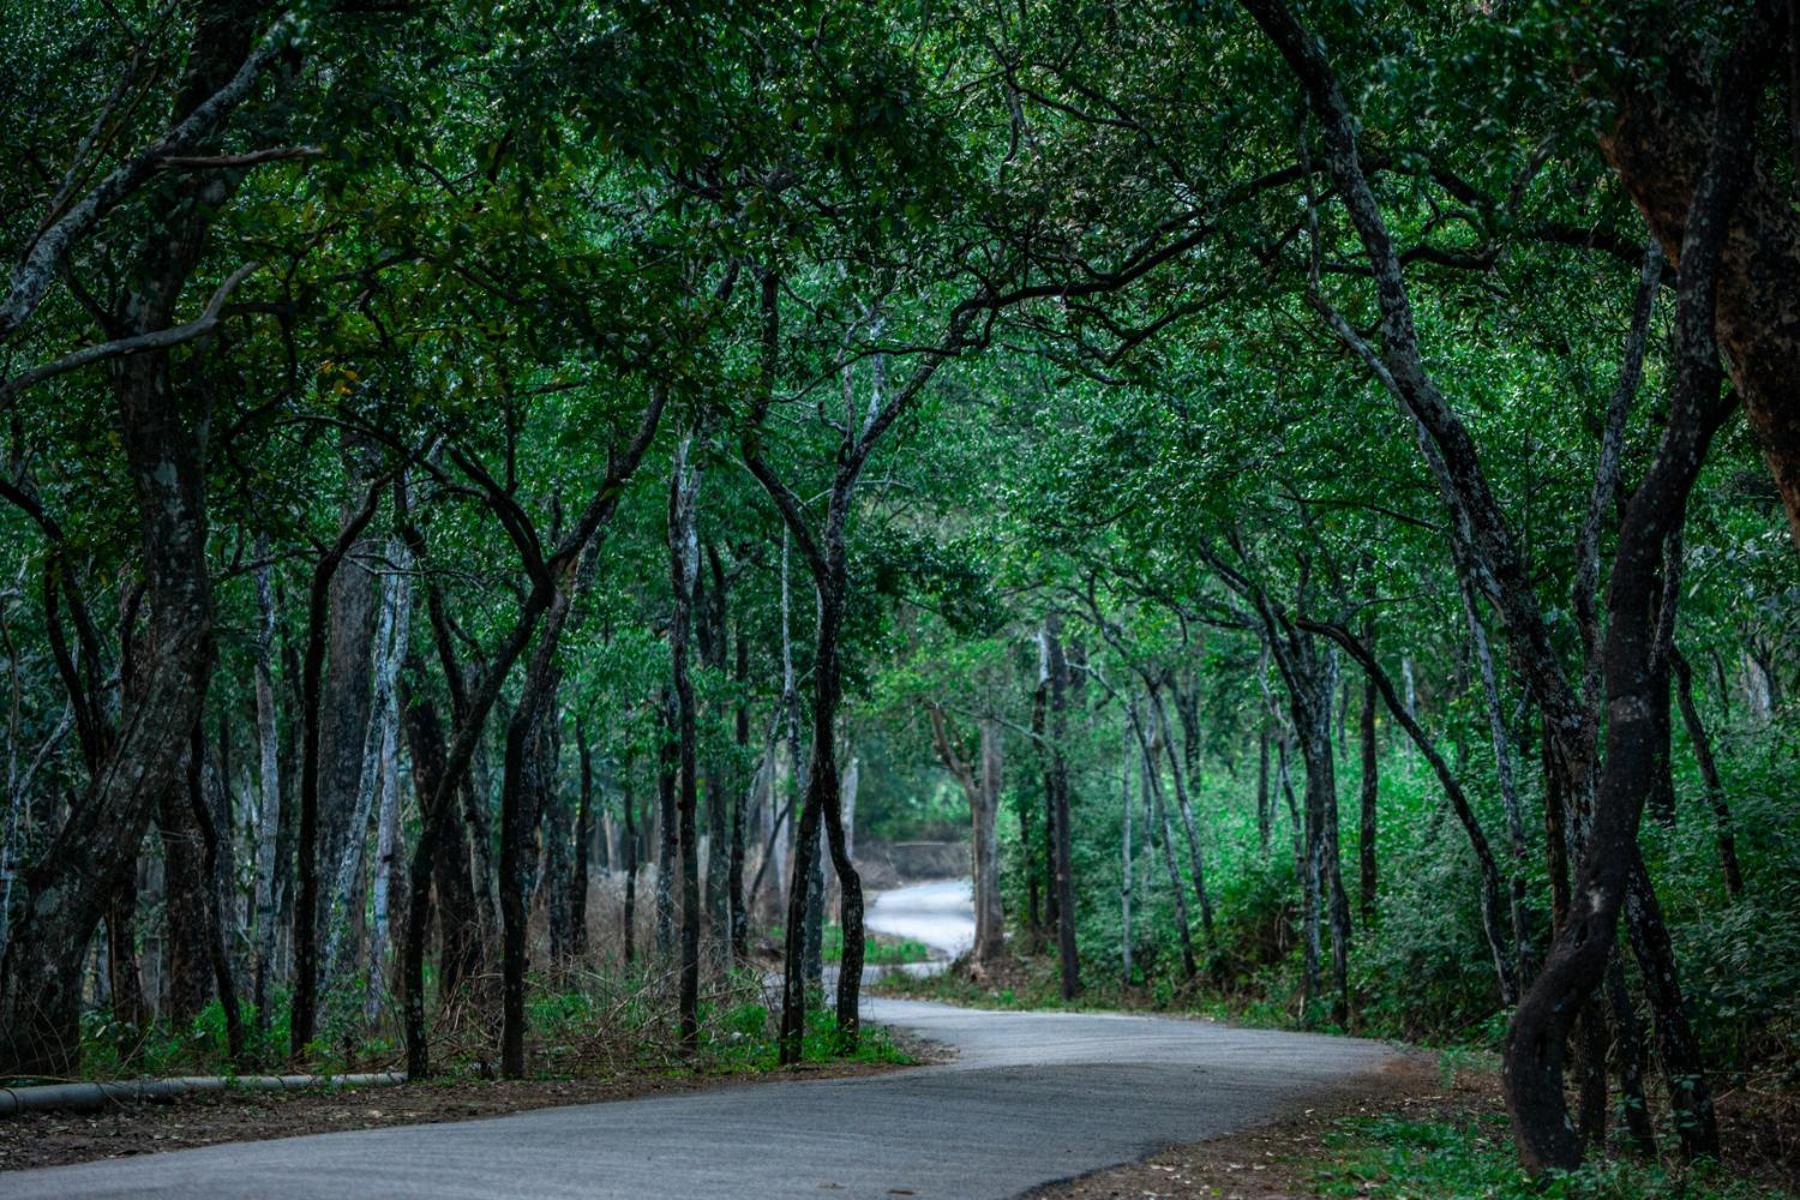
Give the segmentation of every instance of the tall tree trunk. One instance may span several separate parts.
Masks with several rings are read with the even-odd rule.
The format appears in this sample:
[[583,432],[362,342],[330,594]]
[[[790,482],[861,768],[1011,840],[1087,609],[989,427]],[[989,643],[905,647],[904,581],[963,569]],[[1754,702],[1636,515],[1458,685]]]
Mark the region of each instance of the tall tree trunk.
[[[746,825],[747,811],[754,801],[757,791],[754,774],[749,786],[735,789],[736,799],[731,816],[728,876],[728,894],[730,929],[729,943],[732,960],[740,965],[748,961],[748,905],[750,900],[745,891]],[[740,616],[736,640],[735,680],[738,692],[735,714],[734,739],[739,751],[739,760],[743,761],[749,745],[750,721],[748,692],[749,678],[749,645]]]
[[1685,728],[1700,771],[1706,795],[1713,813],[1715,838],[1727,894],[1733,900],[1739,899],[1743,890],[1743,880],[1737,854],[1730,807],[1712,749],[1711,742],[1693,696],[1691,667],[1679,650],[1671,646],[1670,661],[1677,684],[1677,696]]
[[1001,735],[998,721],[992,718],[980,719],[978,760],[972,764],[964,757],[961,741],[941,706],[934,704],[926,706],[932,724],[934,747],[941,762],[957,781],[971,808],[971,867],[976,935],[971,950],[975,963],[990,962],[1003,952],[1004,924],[999,888],[996,820],[1001,777]]
[[1177,806],[1182,822],[1189,857],[1190,869],[1204,933],[1209,943],[1214,935],[1213,908],[1208,890],[1197,831],[1184,779],[1183,765],[1176,751],[1158,687],[1148,687],[1151,709],[1156,725],[1156,740],[1161,743],[1168,757]]
[[[706,858],[704,876],[704,905],[711,942],[719,962],[729,961],[731,908],[728,886],[729,831],[734,790],[726,787],[723,767],[712,755],[700,769],[706,809]],[[693,588],[692,609],[693,639],[702,665],[720,676],[724,675],[728,650],[726,614],[727,586],[723,565],[716,546],[706,546],[706,558],[712,581],[710,589],[696,557],[689,579]]]
[[181,1030],[190,1025],[213,993],[207,897],[210,892],[204,864],[204,852],[186,777],[166,790],[156,817],[162,843],[167,895],[165,909],[168,955],[163,1013],[170,1024]]
[[[1359,837],[1359,897],[1362,917],[1365,927],[1373,923],[1378,906],[1378,824],[1379,764],[1376,731],[1377,688],[1373,677],[1365,673],[1359,731],[1361,774]],[[1364,622],[1364,641],[1372,647],[1372,622]]]
[[321,697],[331,585],[343,559],[376,513],[382,489],[379,484],[367,488],[361,508],[340,528],[338,538],[315,566],[309,591],[308,628],[301,682],[303,739],[302,743],[297,854],[298,879],[292,939],[294,948],[294,987],[290,1025],[290,1055],[297,1060],[303,1056],[315,1032],[320,981],[319,948],[323,918],[320,910],[319,879],[321,860],[321,787],[324,763],[319,747],[322,734]]
[[636,960],[636,903],[637,879],[640,861],[640,837],[636,819],[636,806],[634,762],[628,753],[622,772],[622,788],[621,803],[624,813],[625,833],[623,846],[625,883],[622,923],[624,961],[628,966]]
[[543,869],[537,892],[543,896],[549,939],[549,961],[553,967],[564,967],[572,960],[577,919],[571,904],[573,891],[575,836],[566,795],[560,780],[561,749],[561,727],[553,696],[547,706],[536,745],[533,785],[538,793],[537,807],[542,819]]
[[1633,860],[1624,903],[1625,922],[1653,1016],[1657,1042],[1669,1090],[1677,1136],[1685,1158],[1718,1157],[1720,1147],[1714,1107],[1698,1041],[1690,1021],[1679,980],[1673,946],[1641,854],[1633,846]]
[[594,774],[591,750],[583,721],[577,719],[576,726],[580,779],[580,787],[575,834],[575,857],[567,904],[571,922],[570,956],[577,961],[586,960],[589,945],[587,913],[591,865],[590,857],[595,836],[594,803]]
[[[386,616],[377,575],[368,564],[380,554],[380,542],[366,534],[352,537],[329,579],[329,627],[317,745],[318,867],[329,890],[322,896],[317,915],[320,942],[325,948],[318,987],[322,993],[332,987],[345,941],[359,938],[363,923],[361,869],[370,809],[363,802],[375,792],[363,784],[378,777],[370,750],[382,740],[373,726],[375,678],[378,672],[377,621]],[[367,447],[347,440],[344,451],[346,483],[340,518],[340,533],[367,530],[360,510],[375,470]]]
[[681,860],[681,951],[678,1019],[682,1046],[690,1051],[697,1046],[700,937],[702,921],[697,813],[698,795],[697,704],[689,672],[689,655],[699,561],[695,507],[701,479],[701,469],[688,458],[692,440],[684,436],[677,448],[668,494],[667,529],[673,609],[669,633],[673,691],[675,696],[680,779],[678,813]]
[[1175,850],[1173,830],[1162,795],[1162,787],[1151,737],[1146,733],[1135,698],[1127,706],[1128,719],[1139,747],[1141,785],[1146,805],[1152,816],[1150,839],[1157,842],[1159,831],[1164,864],[1176,910],[1176,923],[1182,954],[1184,979],[1192,984],[1199,971],[1192,943],[1191,926],[1186,898],[1186,889],[1181,878]]
[[270,991],[278,934],[278,844],[280,840],[282,801],[278,717],[273,678],[273,644],[276,622],[269,538],[265,531],[257,537],[255,582],[258,610],[256,641],[255,688],[259,790],[254,901],[256,917],[257,951],[253,995],[258,1030],[267,1030],[270,1019]]
[[1529,855],[1525,838],[1522,808],[1515,783],[1512,738],[1507,726],[1494,662],[1469,573],[1459,572],[1462,602],[1473,655],[1480,672],[1499,789],[1507,825],[1509,856],[1508,887],[1510,920],[1513,937],[1513,959],[1516,977],[1521,986],[1529,979],[1532,948],[1527,910],[1526,875]]
[[675,903],[674,880],[677,867],[678,847],[677,839],[678,821],[676,796],[679,768],[679,754],[671,696],[666,688],[659,706],[662,728],[662,740],[658,758],[656,828],[658,851],[656,864],[655,923],[655,945],[658,959],[665,964],[672,956],[675,946]]
[[[150,613],[121,702],[122,720],[96,773],[26,880],[29,896],[0,956],[0,1075],[68,1075],[78,1064],[82,968],[93,934],[136,859],[152,814],[169,789],[180,787],[186,738],[202,710],[213,661],[211,592],[205,552],[207,528],[204,449],[208,415],[204,394],[176,386],[167,350],[155,349],[113,360],[110,376],[119,432],[139,522],[141,561]],[[211,215],[230,200],[240,177],[234,170],[181,176],[145,192],[152,226],[126,273],[137,288],[125,303],[122,334],[138,335],[170,328],[183,289],[201,256]],[[261,5],[227,2],[201,8],[172,115],[183,121],[233,76],[258,33]]]
[[1266,856],[1269,846],[1272,824],[1272,809],[1270,787],[1270,753],[1271,733],[1267,716],[1259,723],[1258,736],[1258,770],[1256,790],[1256,818],[1259,850]]
[[[370,648],[372,678],[357,780],[347,816],[349,835],[342,843],[338,860],[324,859],[334,867],[334,882],[327,904],[332,915],[326,922],[326,955],[321,987],[329,988],[344,969],[355,960],[354,930],[361,924],[366,835],[372,814],[377,816],[378,838],[392,835],[385,829],[388,820],[397,820],[393,757],[397,744],[397,680],[409,635],[411,604],[410,564],[406,548],[392,538],[385,553],[398,569],[381,582],[377,624]],[[385,926],[385,878],[376,919]],[[379,980],[379,970],[372,969],[371,987]],[[371,964],[380,961],[371,948]]]
[[558,633],[571,600],[565,587],[558,590],[551,617],[533,655],[518,703],[508,722],[502,788],[500,871],[500,902],[502,921],[502,995],[500,1069],[504,1079],[522,1078],[525,1069],[526,979],[529,968],[528,942],[529,916],[538,860],[538,829],[548,805],[554,802],[556,694],[560,680],[553,644],[552,626]]
[[1132,923],[1132,906],[1135,875],[1132,821],[1133,798],[1131,792],[1131,768],[1132,746],[1127,740],[1121,762],[1121,879],[1120,892],[1121,914],[1121,983],[1128,988],[1133,982],[1133,955],[1134,937]]
[[987,718],[979,724],[979,747],[981,771],[978,790],[980,808],[973,813],[972,848],[973,881],[977,926],[975,953],[977,961],[993,960],[1004,954],[1005,924],[1000,880],[997,823],[1000,795],[1003,784],[1003,735],[998,719]]
[[191,734],[186,795],[191,811],[193,827],[199,838],[203,872],[209,884],[201,890],[207,960],[212,974],[213,988],[220,1001],[227,1037],[227,1053],[235,1069],[247,1067],[246,1046],[235,982],[229,958],[227,921],[220,903],[220,890],[210,884],[218,875],[221,862],[221,836],[205,794],[204,781],[205,747],[200,725],[197,721]]
[[1081,992],[1076,934],[1072,856],[1071,805],[1069,777],[1065,754],[1069,672],[1061,638],[1061,617],[1054,612],[1047,615],[1042,628],[1043,650],[1049,684],[1050,702],[1051,782],[1055,809],[1055,877],[1059,916],[1058,932],[1062,998],[1071,1001]]

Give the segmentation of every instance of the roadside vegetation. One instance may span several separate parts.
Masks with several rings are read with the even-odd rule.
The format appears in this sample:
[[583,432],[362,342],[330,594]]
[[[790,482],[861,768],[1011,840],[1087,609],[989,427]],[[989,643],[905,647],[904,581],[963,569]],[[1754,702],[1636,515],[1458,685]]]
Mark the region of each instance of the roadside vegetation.
[[1026,0],[417,2],[0,0],[0,1084],[141,1071],[395,1065],[413,1080],[745,1069],[890,1053],[863,1023],[863,966],[922,956],[867,929],[868,892],[932,843],[973,881],[975,940],[964,975],[895,985],[966,999],[1183,1010],[1497,1054],[1519,1169],[1552,1180],[1640,1155],[1675,1174],[1781,1157],[1747,1134],[1760,1113],[1791,1128],[1800,1051],[1800,269],[1800,6],[1775,0]]

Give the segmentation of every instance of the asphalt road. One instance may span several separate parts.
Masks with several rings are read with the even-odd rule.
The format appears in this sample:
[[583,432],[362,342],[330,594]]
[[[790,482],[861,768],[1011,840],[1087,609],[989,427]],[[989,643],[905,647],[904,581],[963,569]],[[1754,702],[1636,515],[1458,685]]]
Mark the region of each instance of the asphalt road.
[[1172,1143],[1195,1141],[1243,1127],[1381,1064],[1391,1052],[1376,1043],[1135,1016],[983,1012],[907,1001],[873,1000],[866,1016],[957,1047],[955,1062],[863,1078],[743,1085],[709,1092],[545,1110],[470,1122],[370,1130],[209,1147],[130,1159],[0,1175],[0,1195],[10,1200],[89,1197],[278,1198],[333,1200],[351,1196],[486,1200],[497,1197],[740,1200],[781,1197],[1005,1198],[1041,1184],[1139,1158]]

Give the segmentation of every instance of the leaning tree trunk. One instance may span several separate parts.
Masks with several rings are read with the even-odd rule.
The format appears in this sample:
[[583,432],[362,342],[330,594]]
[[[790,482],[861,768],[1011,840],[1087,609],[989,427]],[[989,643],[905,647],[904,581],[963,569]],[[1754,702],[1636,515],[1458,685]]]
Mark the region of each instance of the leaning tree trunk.
[[1162,793],[1162,787],[1152,740],[1144,731],[1135,699],[1128,706],[1128,718],[1139,746],[1142,789],[1152,820],[1150,839],[1155,843],[1159,830],[1164,864],[1176,910],[1176,923],[1182,954],[1185,981],[1192,983],[1197,977],[1197,963],[1192,943],[1191,925],[1186,899],[1186,891],[1181,878],[1174,845],[1174,834]]
[[[1653,711],[1657,698],[1667,701],[1668,656],[1658,654],[1661,638],[1658,583],[1666,542],[1680,533],[1689,494],[1717,430],[1731,410],[1720,397],[1722,373],[1715,336],[1715,301],[1728,225],[1750,169],[1751,132],[1768,31],[1753,17],[1720,69],[1719,97],[1706,167],[1695,187],[1681,244],[1672,393],[1668,421],[1655,457],[1624,512],[1607,599],[1608,621],[1602,660],[1607,712],[1605,764],[1572,897],[1571,910],[1540,973],[1516,1008],[1506,1041],[1506,1093],[1526,1164],[1534,1169],[1576,1166],[1582,1150],[1568,1126],[1562,1087],[1563,1044],[1574,1015],[1603,980],[1621,909],[1635,885],[1641,903],[1647,890],[1637,849],[1637,833],[1645,800],[1655,787],[1657,762],[1667,760],[1668,722]],[[1695,1126],[1683,1131],[1683,1145],[1692,1153],[1717,1152],[1710,1102],[1697,1095],[1689,1109]]]
[[1156,723],[1156,741],[1160,741],[1168,758],[1177,807],[1184,832],[1193,884],[1200,913],[1202,928],[1209,944],[1214,936],[1213,907],[1208,889],[1197,829],[1189,799],[1182,759],[1177,753],[1158,688],[1150,687],[1149,692],[1152,712]]
[[1737,853],[1730,807],[1712,749],[1711,741],[1693,697],[1692,670],[1679,649],[1670,647],[1670,663],[1675,675],[1680,710],[1713,815],[1715,839],[1728,898],[1735,900],[1741,896],[1744,886]]
[[[177,386],[166,348],[114,359],[109,380],[118,410],[117,430],[139,520],[141,562],[151,617],[134,651],[133,669],[121,701],[122,721],[101,765],[26,882],[30,896],[0,958],[0,1075],[70,1075],[78,1063],[82,965],[94,931],[136,859],[152,813],[168,789],[180,786],[187,736],[200,716],[213,662],[211,596],[205,549],[207,528],[204,450],[209,413],[203,393]],[[171,327],[182,292],[201,256],[211,215],[231,199],[241,173],[222,169],[143,189],[153,221],[126,275],[137,283],[123,310],[126,335],[155,333]],[[228,2],[202,8],[174,108],[177,121],[185,120],[229,80],[250,51],[263,6]]]

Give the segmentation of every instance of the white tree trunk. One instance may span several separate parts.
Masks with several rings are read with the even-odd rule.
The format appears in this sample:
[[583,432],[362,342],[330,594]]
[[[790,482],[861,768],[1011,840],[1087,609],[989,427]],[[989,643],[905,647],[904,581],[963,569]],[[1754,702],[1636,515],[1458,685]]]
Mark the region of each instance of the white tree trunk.
[[367,828],[379,793],[383,806],[398,802],[391,769],[398,715],[396,683],[408,635],[411,589],[409,552],[398,539],[390,539],[387,556],[397,569],[385,574],[374,648],[375,674],[370,721],[365,738],[362,769],[351,817],[350,834],[329,895],[331,916],[319,992],[324,993],[344,966],[344,941],[348,926],[347,909],[362,871]]
[[277,947],[279,897],[277,893],[277,845],[281,806],[281,789],[276,701],[272,676],[272,646],[276,620],[271,577],[269,538],[266,533],[258,535],[255,553],[260,564],[255,573],[258,613],[255,691],[258,753],[259,812],[256,823],[254,903],[258,951],[254,995],[259,1026],[266,1027],[268,991]]

